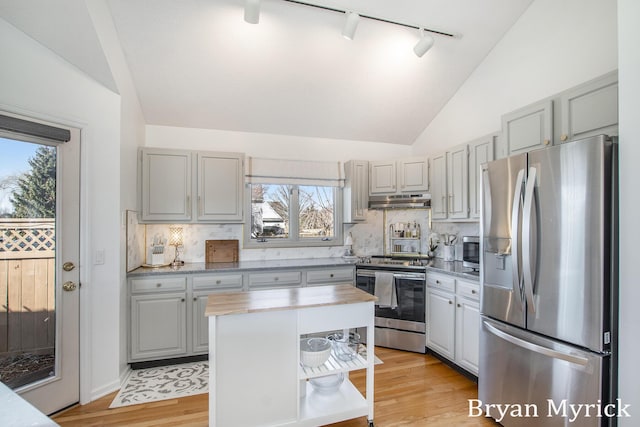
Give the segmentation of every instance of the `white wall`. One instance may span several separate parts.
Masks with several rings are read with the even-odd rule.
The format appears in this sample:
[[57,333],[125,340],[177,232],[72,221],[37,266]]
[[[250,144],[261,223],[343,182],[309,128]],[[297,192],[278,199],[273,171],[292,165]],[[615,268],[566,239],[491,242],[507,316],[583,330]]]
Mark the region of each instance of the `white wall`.
[[145,121],[134,84],[128,68],[108,6],[104,0],[93,0],[86,3],[91,18],[120,95],[121,104],[120,123],[120,211],[120,250],[122,255],[120,261],[120,311],[119,322],[120,346],[120,359],[119,368],[121,380],[128,373],[127,354],[127,309],[128,301],[126,273],[126,259],[124,255],[127,251],[126,224],[123,220],[126,210],[137,210],[137,147],[144,145],[145,133]]
[[[17,113],[74,126],[81,127],[81,247],[80,271],[81,277],[81,369],[82,375],[81,394],[84,401],[119,388],[119,312],[120,252],[119,230],[120,180],[118,171],[120,167],[120,97],[99,85],[50,51],[26,36],[0,18],[0,55],[2,62],[0,69],[0,108]],[[105,264],[93,265],[93,253],[98,249],[105,250]]]
[[637,22],[640,17],[640,3],[636,0],[619,0],[619,110],[620,132],[619,146],[620,210],[620,314],[620,343],[619,347],[620,359],[620,395],[624,403],[632,405],[632,418],[622,419],[619,425],[623,427],[637,426],[640,418],[640,371],[637,360],[640,353],[640,341],[638,337],[638,325],[640,325],[640,311],[637,306],[640,299],[640,286],[638,286],[638,271],[636,266],[638,253],[637,243],[640,239],[640,229],[637,215],[640,210],[640,193],[637,188],[637,184],[640,180],[640,171],[637,162],[640,157],[640,92],[640,51],[637,46],[640,39],[640,27]]
[[342,161],[354,159],[374,160],[393,159],[408,156],[411,152],[411,146],[381,143],[291,136],[215,130],[148,125],[146,131],[146,146],[166,148],[176,148],[198,150],[241,152],[253,157],[329,161],[333,160]]
[[617,68],[617,27],[616,0],[536,0],[499,42],[433,121],[417,139],[413,147],[415,153],[433,154],[453,145],[460,144],[499,130],[501,126],[501,115],[597,77]]

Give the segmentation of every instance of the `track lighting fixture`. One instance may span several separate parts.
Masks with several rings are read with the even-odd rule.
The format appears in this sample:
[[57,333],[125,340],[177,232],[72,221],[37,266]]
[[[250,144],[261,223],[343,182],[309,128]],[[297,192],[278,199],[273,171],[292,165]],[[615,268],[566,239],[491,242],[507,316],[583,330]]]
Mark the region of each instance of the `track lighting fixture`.
[[359,21],[360,16],[356,13],[352,12],[346,12],[347,18],[346,16],[346,21],[343,29],[342,34],[346,39],[353,40]]
[[247,23],[254,24],[258,24],[260,16],[260,0],[245,0],[244,19]]
[[[430,28],[416,26],[373,16],[365,15],[354,12],[308,3],[298,0],[283,0],[292,3],[345,14],[346,14],[346,20],[342,31],[342,35],[351,41],[354,37],[360,18],[364,18],[401,26],[408,28],[418,29],[420,33],[420,39],[413,49],[415,54],[420,58],[434,45],[434,37],[430,34],[437,34],[441,36],[452,37],[462,37],[458,34],[450,33]],[[255,24],[259,24],[260,6],[260,0],[245,0],[244,19],[247,23]]]
[[414,47],[414,52],[418,57],[422,57],[434,44],[434,38],[430,35],[425,33],[423,29],[420,29],[420,39]]

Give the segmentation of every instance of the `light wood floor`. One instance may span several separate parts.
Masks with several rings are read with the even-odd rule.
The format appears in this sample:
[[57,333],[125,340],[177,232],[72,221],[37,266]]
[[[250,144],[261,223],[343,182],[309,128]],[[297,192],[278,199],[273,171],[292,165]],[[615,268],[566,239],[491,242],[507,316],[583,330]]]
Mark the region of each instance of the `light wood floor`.
[[[419,426],[500,426],[492,420],[483,417],[475,418],[468,417],[468,399],[477,399],[477,385],[472,381],[432,356],[381,348],[376,348],[376,355],[385,363],[375,366],[374,421],[376,427]],[[115,392],[87,405],[72,407],[52,417],[61,427],[83,426],[208,426],[208,394],[111,409],[107,408],[117,393]],[[331,427],[368,427],[367,421],[365,417],[334,424]],[[360,390],[364,390],[364,370],[350,374],[351,379]]]

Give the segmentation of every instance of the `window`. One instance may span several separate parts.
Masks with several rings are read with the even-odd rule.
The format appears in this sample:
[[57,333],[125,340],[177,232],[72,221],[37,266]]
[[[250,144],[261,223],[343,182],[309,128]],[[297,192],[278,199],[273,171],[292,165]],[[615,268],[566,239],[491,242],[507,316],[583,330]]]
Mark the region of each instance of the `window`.
[[252,183],[249,187],[251,216],[250,221],[251,230],[248,245],[255,244],[261,246],[293,246],[336,245],[340,237],[338,231],[337,205],[341,189],[333,186],[309,185]]

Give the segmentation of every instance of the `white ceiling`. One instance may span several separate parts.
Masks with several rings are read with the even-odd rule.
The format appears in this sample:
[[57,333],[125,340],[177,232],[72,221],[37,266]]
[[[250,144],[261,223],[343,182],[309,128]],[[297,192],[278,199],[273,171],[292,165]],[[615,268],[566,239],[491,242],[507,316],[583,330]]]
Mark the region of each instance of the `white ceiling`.
[[[301,0],[307,2],[457,34],[455,38],[435,35],[435,45],[420,59],[411,51],[418,38],[418,30],[362,18],[353,42],[341,37],[344,14],[278,0],[261,0],[260,24],[253,25],[243,22],[243,0],[107,0],[135,84],[146,121],[150,124],[406,144],[413,142],[533,0]],[[0,16],[48,47],[110,89],[114,86],[85,6],[83,0],[0,0]],[[71,17],[83,25],[69,25]]]

